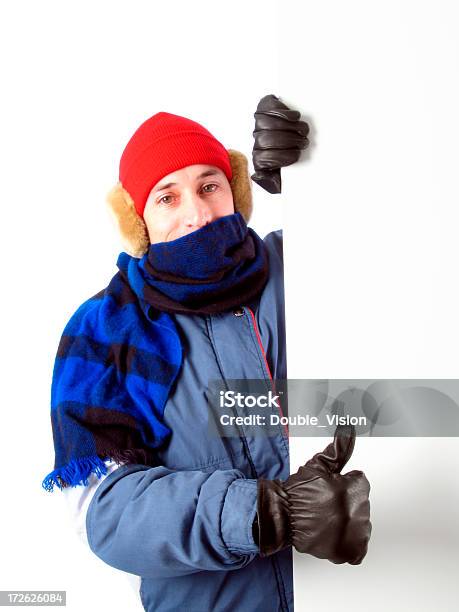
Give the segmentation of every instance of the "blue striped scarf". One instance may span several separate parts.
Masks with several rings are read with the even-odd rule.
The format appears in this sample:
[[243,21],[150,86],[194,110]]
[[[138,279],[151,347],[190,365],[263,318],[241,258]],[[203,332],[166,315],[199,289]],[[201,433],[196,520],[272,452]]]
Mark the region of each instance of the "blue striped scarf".
[[152,244],[145,256],[139,260],[123,252],[118,256],[118,270],[107,287],[82,304],[67,323],[60,341],[54,366],[51,393],[51,420],[54,440],[55,460],[54,470],[44,478],[42,485],[47,491],[68,486],[87,485],[91,472],[99,476],[107,473],[106,460],[155,466],[155,450],[172,434],[162,419],[167,398],[183,362],[181,341],[173,319],[168,312],[195,312],[199,313],[223,311],[257,294],[263,287],[267,277],[267,259],[263,241],[247,227],[239,212],[217,220],[189,235],[169,243]]

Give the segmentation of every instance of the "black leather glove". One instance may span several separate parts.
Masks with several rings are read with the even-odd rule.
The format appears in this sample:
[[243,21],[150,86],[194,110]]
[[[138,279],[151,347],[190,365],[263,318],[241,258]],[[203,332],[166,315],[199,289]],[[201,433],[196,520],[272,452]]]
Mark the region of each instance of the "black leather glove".
[[309,131],[309,125],[304,121],[300,121],[300,112],[290,109],[274,95],[267,95],[260,100],[255,113],[255,128],[253,135],[255,140],[252,155],[253,165],[256,172],[251,176],[252,180],[270,193],[281,193],[281,177],[280,168],[292,164],[298,160],[302,150],[308,146],[309,142],[307,138]]
[[316,455],[285,481],[258,479],[257,526],[256,540],[259,546],[261,556],[268,556],[290,545],[294,546],[297,551],[339,563],[359,564],[365,556],[371,532],[371,524],[369,518],[369,483],[363,472],[354,470],[343,475],[340,472],[352,454],[355,442],[355,428],[351,426],[337,426],[334,441],[327,446],[324,451]]

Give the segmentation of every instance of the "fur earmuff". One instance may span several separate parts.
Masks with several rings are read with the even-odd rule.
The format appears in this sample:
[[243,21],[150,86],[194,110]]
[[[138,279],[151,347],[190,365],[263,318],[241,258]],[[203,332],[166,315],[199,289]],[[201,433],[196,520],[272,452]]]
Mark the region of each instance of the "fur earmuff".
[[119,181],[110,191],[107,195],[107,202],[118,226],[122,242],[127,253],[134,257],[141,258],[148,249],[150,242],[146,225],[144,221],[138,214],[136,210],[132,198]]
[[[140,258],[147,252],[150,242],[147,228],[143,219],[136,211],[133,200],[119,181],[107,195],[107,202],[118,227],[123,245],[127,253],[136,258]],[[230,184],[233,196],[235,211],[239,212],[248,223],[252,212],[252,199],[251,180],[248,168],[248,160],[244,154],[236,150],[228,149],[232,172],[232,177]]]

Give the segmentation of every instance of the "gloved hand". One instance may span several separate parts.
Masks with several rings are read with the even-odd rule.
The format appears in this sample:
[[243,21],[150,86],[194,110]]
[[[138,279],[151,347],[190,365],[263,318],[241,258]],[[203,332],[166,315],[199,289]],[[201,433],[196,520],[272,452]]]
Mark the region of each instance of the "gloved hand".
[[252,156],[255,172],[250,178],[271,194],[281,193],[281,168],[294,163],[299,159],[302,150],[308,146],[309,125],[304,121],[300,120],[300,112],[289,108],[275,96],[271,94],[263,97],[258,104],[257,110],[254,114],[255,119],[254,142]]
[[355,442],[355,428],[351,426],[338,426],[335,432],[334,441],[327,446],[323,452],[318,453],[286,481],[258,479],[258,491],[257,514],[258,527],[254,526],[254,534],[262,556],[268,556],[290,545],[300,552],[327,559],[334,563],[360,564],[366,554],[371,531],[369,516],[369,483],[363,472],[354,470],[343,475],[339,473],[352,455]]

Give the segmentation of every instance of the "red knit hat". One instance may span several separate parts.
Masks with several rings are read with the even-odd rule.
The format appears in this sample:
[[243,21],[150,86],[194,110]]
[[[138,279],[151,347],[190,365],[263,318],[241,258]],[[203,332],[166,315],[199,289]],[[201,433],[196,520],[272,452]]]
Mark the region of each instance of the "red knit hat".
[[208,130],[198,123],[187,118],[160,111],[148,119],[138,128],[129,141],[124,150],[120,161],[119,174],[120,181],[133,200],[137,213],[142,217],[149,193],[155,184],[165,176],[172,172],[193,164],[204,164],[218,166],[224,173],[230,182],[232,178],[232,171],[228,151]]

